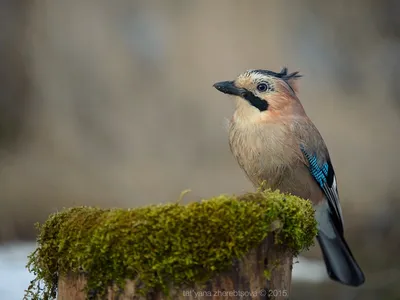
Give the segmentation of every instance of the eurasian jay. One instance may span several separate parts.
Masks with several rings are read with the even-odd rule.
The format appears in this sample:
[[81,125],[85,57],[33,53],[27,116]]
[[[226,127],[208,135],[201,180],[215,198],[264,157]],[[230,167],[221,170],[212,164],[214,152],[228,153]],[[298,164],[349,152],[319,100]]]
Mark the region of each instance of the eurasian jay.
[[239,164],[255,187],[259,187],[262,182],[272,189],[277,189],[284,193],[289,193],[311,201],[315,209],[315,215],[318,225],[318,233],[317,237],[330,278],[343,284],[353,286],[358,286],[364,283],[365,279],[364,275],[345,240],[344,235],[343,219],[337,187],[337,182],[329,153],[324,141],[319,132],[307,115],[298,97],[298,87],[297,82],[300,76],[297,72],[289,74],[287,68],[283,68],[279,73],[266,70],[249,70],[241,74],[233,81],[215,82],[214,87],[223,93],[236,96],[236,109],[230,122],[229,129],[229,142],[231,151]]

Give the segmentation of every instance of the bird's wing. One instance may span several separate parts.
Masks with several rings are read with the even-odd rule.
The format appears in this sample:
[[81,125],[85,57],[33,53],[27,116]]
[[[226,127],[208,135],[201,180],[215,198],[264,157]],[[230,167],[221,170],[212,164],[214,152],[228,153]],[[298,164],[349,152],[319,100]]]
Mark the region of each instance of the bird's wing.
[[343,219],[341,207],[338,193],[337,184],[335,173],[328,154],[326,157],[318,157],[316,153],[308,150],[303,146],[301,146],[301,150],[305,157],[308,163],[307,167],[309,170],[313,178],[317,183],[320,187],[324,194],[327,200],[331,213],[331,217],[340,233],[343,234]]

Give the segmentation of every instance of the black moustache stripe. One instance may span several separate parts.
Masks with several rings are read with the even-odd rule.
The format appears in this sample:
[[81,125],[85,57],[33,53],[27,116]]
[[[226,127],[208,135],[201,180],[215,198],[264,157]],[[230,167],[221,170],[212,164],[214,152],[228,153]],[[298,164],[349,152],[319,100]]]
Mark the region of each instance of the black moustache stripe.
[[267,101],[260,98],[256,96],[251,92],[249,91],[247,91],[242,94],[242,97],[245,99],[252,105],[261,111],[265,111],[268,110],[269,105]]

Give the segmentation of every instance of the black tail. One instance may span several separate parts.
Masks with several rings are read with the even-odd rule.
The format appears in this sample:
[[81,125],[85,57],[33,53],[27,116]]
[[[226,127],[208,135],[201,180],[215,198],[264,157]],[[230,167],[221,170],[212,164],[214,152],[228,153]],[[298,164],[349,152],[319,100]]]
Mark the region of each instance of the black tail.
[[322,220],[318,220],[319,228],[317,239],[321,248],[328,274],[331,279],[350,286],[360,286],[366,281],[363,273],[352,254],[350,249],[345,240],[343,234],[339,233],[331,217],[330,213],[327,210],[322,218]]

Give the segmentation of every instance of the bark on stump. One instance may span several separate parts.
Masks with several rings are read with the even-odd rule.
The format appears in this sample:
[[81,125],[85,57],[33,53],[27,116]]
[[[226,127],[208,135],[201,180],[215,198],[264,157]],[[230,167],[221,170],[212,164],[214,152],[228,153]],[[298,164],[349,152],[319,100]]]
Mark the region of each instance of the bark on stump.
[[[265,299],[278,300],[289,299],[291,282],[292,264],[293,259],[292,252],[285,247],[273,244],[273,234],[270,234],[258,248],[252,250],[240,260],[234,261],[231,271],[223,273],[210,280],[206,284],[200,285],[196,284],[191,287],[177,288],[171,287],[169,295],[171,299],[191,300],[220,299]],[[86,300],[86,294],[83,290],[85,286],[85,279],[83,275],[66,278],[60,278],[58,284],[58,300]],[[135,281],[127,281],[124,291],[116,292],[109,288],[107,298],[109,300],[147,299],[162,300],[169,298],[160,292],[154,292],[150,293],[145,296],[138,295],[135,291]]]

